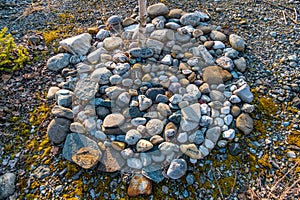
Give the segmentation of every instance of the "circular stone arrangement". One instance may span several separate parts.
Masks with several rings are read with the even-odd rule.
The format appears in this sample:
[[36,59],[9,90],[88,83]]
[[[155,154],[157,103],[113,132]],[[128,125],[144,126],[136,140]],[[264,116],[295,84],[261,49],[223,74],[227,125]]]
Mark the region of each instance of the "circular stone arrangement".
[[[243,74],[247,67],[246,60],[242,57],[245,46],[243,39],[235,34],[227,35],[221,32],[219,27],[208,24],[209,16],[202,12],[185,13],[180,9],[169,10],[164,4],[160,3],[148,7],[147,27],[140,29],[135,14],[123,20],[118,15],[109,18],[106,26],[99,27],[100,30],[91,29],[86,33],[60,41],[60,53],[49,59],[47,65],[50,70],[61,71],[65,79],[56,87],[51,87],[48,92],[48,98],[55,98],[57,104],[51,112],[55,117],[48,126],[48,135],[52,142],[57,144],[64,142],[63,157],[86,169],[97,169],[108,172],[114,172],[120,170],[139,170],[146,177],[156,182],[162,181],[166,176],[173,179],[181,178],[187,170],[187,162],[195,163],[207,156],[214,147],[222,148],[228,146],[233,155],[239,154],[241,150],[234,141],[237,131],[247,135],[253,130],[253,120],[249,115],[255,107],[251,103],[253,96]],[[162,171],[167,168],[166,174]]]

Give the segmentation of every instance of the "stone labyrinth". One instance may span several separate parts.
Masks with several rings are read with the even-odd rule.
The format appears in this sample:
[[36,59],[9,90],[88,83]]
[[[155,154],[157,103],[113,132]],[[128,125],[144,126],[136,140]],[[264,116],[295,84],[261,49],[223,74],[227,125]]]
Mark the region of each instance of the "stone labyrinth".
[[[243,39],[235,34],[225,35],[220,28],[209,24],[209,16],[202,12],[185,13],[180,9],[169,10],[164,4],[160,3],[148,7],[147,25],[142,36],[134,14],[130,17],[123,20],[116,15],[109,18],[106,25],[77,36],[60,41],[60,53],[49,59],[47,65],[50,70],[61,71],[64,79],[57,87],[50,87],[48,94],[48,98],[55,98],[57,103],[51,112],[55,117],[48,126],[48,135],[51,141],[56,144],[63,143],[63,157],[86,169],[98,169],[105,172],[126,171],[141,171],[144,176],[156,182],[160,182],[166,177],[173,179],[181,178],[187,170],[187,162],[195,163],[207,156],[213,148],[229,148],[232,154],[238,155],[242,149],[234,142],[236,133],[249,134],[253,128],[253,120],[249,115],[255,107],[251,103],[253,96],[243,74],[247,67],[246,60],[242,57],[245,46]],[[144,45],[140,47],[140,40],[144,40]]]

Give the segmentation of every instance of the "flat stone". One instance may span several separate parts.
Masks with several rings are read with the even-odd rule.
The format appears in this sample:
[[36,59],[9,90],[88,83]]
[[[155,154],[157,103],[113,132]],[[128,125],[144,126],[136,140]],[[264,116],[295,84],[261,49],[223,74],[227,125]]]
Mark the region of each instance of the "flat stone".
[[147,58],[152,57],[154,52],[149,48],[145,47],[141,48],[133,48],[128,51],[131,57],[137,58],[141,57],[142,58]]
[[158,148],[163,155],[168,155],[172,153],[173,152],[179,152],[179,146],[176,144],[169,142],[165,142],[161,143],[158,147]]
[[91,75],[91,80],[95,82],[96,83],[103,84],[101,85],[107,84],[109,83],[109,79],[112,75],[111,71],[109,70],[105,67],[100,67],[102,68],[97,68]]
[[70,61],[70,59],[71,55],[67,53],[60,53],[52,57],[47,61],[47,65],[48,69],[54,71],[58,71],[63,69],[69,65]]
[[94,167],[98,162],[100,159],[102,155],[101,151],[93,149],[94,148],[87,147],[83,147],[79,149],[72,157],[73,162],[74,162],[81,167],[85,169],[90,169]]
[[243,85],[232,93],[236,95],[241,99],[241,100],[247,103],[251,103],[253,101],[254,97],[251,91],[250,92],[250,87],[246,84]]
[[208,83],[209,85],[216,84],[220,84],[225,82],[231,79],[232,77],[232,76],[227,70],[223,70],[221,67],[217,66],[210,66],[203,69],[203,78],[204,82]]
[[103,41],[103,46],[106,50],[111,51],[117,49],[123,45],[123,40],[119,37],[107,37],[109,38],[105,38]]
[[211,39],[217,41],[226,41],[226,35],[221,32],[213,30],[212,32],[211,30],[210,37]]
[[181,146],[180,144],[180,149],[182,153],[183,153],[189,157],[193,159],[200,159],[201,157],[201,152],[200,152],[195,144],[182,144]]
[[161,41],[151,39],[147,39],[146,44],[147,47],[151,49],[154,53],[159,54],[160,54],[164,46],[164,43],[160,42]]
[[234,67],[233,61],[229,58],[229,57],[223,56],[221,57],[217,59],[216,58],[216,63],[224,69],[228,71],[232,71]]
[[98,169],[99,170],[105,172],[114,172],[118,171],[122,169],[126,162],[122,157],[120,153],[112,148],[111,147],[107,147],[105,151],[104,151],[101,159],[100,162],[101,163]]
[[56,106],[51,110],[51,114],[52,112],[53,116],[58,117],[70,119],[70,120],[74,118],[73,113],[73,111],[71,109],[60,106]]
[[167,42],[168,41],[173,40],[175,39],[174,32],[172,30],[168,29],[159,29],[161,30],[156,30],[151,33],[150,38],[156,40],[163,42]]
[[138,158],[129,158],[128,157],[127,162],[128,167],[135,169],[142,169],[143,166],[140,159]]
[[94,67],[90,65],[83,63],[79,63],[76,65],[76,69],[78,74],[87,73],[92,73],[90,72],[94,71]]
[[172,179],[178,179],[182,177],[182,176],[186,174],[185,173],[187,170],[187,164],[185,160],[183,159],[173,159],[167,171],[167,175]]
[[144,152],[149,150],[153,148],[153,144],[150,142],[146,140],[142,139],[140,139],[136,145],[137,152]]
[[77,122],[73,122],[72,124],[71,122],[70,129],[71,131],[77,133],[84,134],[86,131],[84,127],[81,123]]
[[152,119],[148,121],[146,125],[147,133],[152,136],[160,134],[163,130],[164,126],[163,122],[161,120],[157,119]]
[[181,118],[180,125],[181,130],[183,131],[187,131],[187,132],[191,131],[195,129],[199,126],[199,123],[197,122],[189,121],[183,118]]
[[69,129],[71,122],[70,120],[63,118],[54,118],[50,123],[48,126],[47,131],[48,136],[51,141],[56,144],[62,143],[66,138],[67,134],[69,133]]
[[67,51],[73,54],[82,55],[86,55],[91,47],[91,43],[92,37],[91,35],[87,33],[84,33],[73,37],[62,40],[59,44]]
[[122,127],[120,126],[123,125],[125,121],[125,119],[123,115],[116,113],[112,113],[114,114],[110,114],[106,116],[103,122],[103,127],[108,128]]
[[6,173],[0,176],[0,199],[5,199],[14,194],[15,190],[15,184],[16,178],[15,174],[11,173]]
[[88,78],[84,78],[86,79],[82,79],[77,82],[76,87],[74,91],[75,96],[79,99],[82,100],[87,101],[92,99],[95,98],[95,95],[98,90],[98,83],[93,81]]
[[134,173],[133,177],[131,179],[129,184],[127,194],[128,192],[128,196],[133,197],[140,195],[146,194],[144,195],[150,195],[152,192],[152,185],[151,181],[140,173]]
[[253,131],[254,124],[253,120],[250,116],[250,115],[246,113],[243,113],[239,115],[236,121],[236,127],[240,130],[245,134],[247,135],[247,134],[251,133],[252,129]]
[[200,104],[198,103],[194,103],[196,104],[193,104],[189,106],[185,107],[181,109],[182,118],[188,121],[195,122],[199,123],[200,121],[201,115]]
[[221,133],[221,131],[220,127],[211,127],[213,128],[209,128],[206,132],[206,138],[210,140],[215,143],[217,142]]
[[138,131],[134,129],[130,130],[126,133],[125,139],[125,142],[129,145],[135,145],[142,137],[141,133]]
[[242,57],[237,59],[236,59],[233,61],[235,66],[236,66],[237,69],[241,72],[246,72],[244,71],[248,68],[247,67],[246,61],[244,57]]
[[92,140],[84,135],[77,133],[70,133],[69,135],[68,133],[66,140],[64,144],[63,151],[63,157],[68,160],[71,161],[72,161],[72,156],[78,152],[78,150],[82,148],[83,147],[89,147],[94,149],[98,151],[100,151],[98,144],[93,140]]
[[169,13],[169,9],[165,4],[161,3],[157,3],[152,5],[147,8],[147,14],[152,18],[156,17],[157,16],[163,16],[168,14]]
[[243,39],[239,36],[235,34],[231,34],[229,37],[229,41],[231,46],[232,46],[232,48],[238,51],[244,51],[245,47],[245,43]]
[[142,172],[143,175],[156,183],[157,183],[161,182],[164,178],[164,175],[163,177],[161,166],[158,164],[153,164],[146,167],[143,167]]

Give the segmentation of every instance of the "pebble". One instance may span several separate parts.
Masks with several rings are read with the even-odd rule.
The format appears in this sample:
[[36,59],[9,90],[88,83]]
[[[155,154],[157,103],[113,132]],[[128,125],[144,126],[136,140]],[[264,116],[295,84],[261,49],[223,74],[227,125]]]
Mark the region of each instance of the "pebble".
[[187,170],[187,164],[185,160],[183,159],[176,159],[172,160],[168,169],[167,172],[168,177],[170,177],[172,179],[178,179],[182,177],[185,173]]
[[103,122],[103,127],[108,128],[114,128],[119,127],[124,124],[125,120],[124,116],[123,115],[116,113],[112,113],[114,114],[110,114],[106,116]]
[[226,35],[221,32],[213,30],[212,32],[211,30],[210,37],[211,39],[215,41],[226,41]]
[[152,104],[152,100],[148,98],[144,95],[139,95],[138,98],[139,103],[139,107],[140,111],[143,111],[148,109]]
[[15,174],[11,173],[6,173],[0,176],[0,191],[1,191],[0,195],[0,199],[5,199],[14,194],[15,190],[15,184],[16,178]]
[[247,135],[248,134],[252,132],[254,125],[253,119],[248,115],[250,114],[245,113],[243,113],[239,115],[236,121],[236,127],[240,130],[245,134]]
[[242,147],[240,143],[238,143],[234,142],[235,143],[231,143],[229,146],[229,153],[234,156],[235,156],[239,155],[242,151]]
[[153,164],[146,167],[143,167],[142,172],[143,175],[156,183],[157,183],[161,182],[164,178],[164,175],[163,177],[161,166],[157,164]]
[[216,60],[216,63],[224,69],[228,71],[232,71],[234,67],[234,64],[232,60],[228,57],[223,56],[219,58]]
[[126,133],[125,139],[125,142],[129,145],[135,145],[142,137],[141,133],[138,131],[134,129],[130,130]]
[[229,41],[231,46],[232,46],[232,48],[238,51],[244,51],[245,47],[245,43],[243,39],[239,36],[235,34],[231,34],[229,37]]
[[193,159],[200,159],[202,155],[201,156],[201,152],[200,152],[195,144],[183,144],[181,145],[180,146],[180,151],[189,157]]
[[142,139],[140,140],[139,140],[136,146],[137,152],[144,152],[149,150],[153,148],[153,144],[150,142],[146,140]]
[[228,130],[223,132],[222,135],[224,139],[226,139],[231,140],[235,138],[235,130],[234,129],[230,129]]
[[161,120],[157,119],[152,119],[148,121],[146,125],[147,133],[151,136],[157,135],[161,133],[162,133],[164,126],[163,122]]
[[296,158],[297,156],[295,152],[293,151],[288,151],[286,154],[288,158]]
[[103,46],[106,50],[111,51],[117,49],[123,45],[123,40],[119,37],[108,37],[104,39],[103,42]]
[[251,103],[253,101],[254,97],[250,90],[250,87],[246,84],[243,85],[239,88],[237,90],[233,91],[233,94],[237,95],[241,100],[247,103]]
[[47,61],[47,65],[48,69],[53,71],[57,71],[61,70],[65,68],[69,65],[69,62],[71,55],[67,53],[60,53],[52,57]]
[[69,130],[69,129],[71,122],[70,120],[63,118],[54,118],[50,123],[48,126],[47,131],[48,136],[51,141],[56,144],[63,143],[61,142],[65,141],[67,134],[68,136]]

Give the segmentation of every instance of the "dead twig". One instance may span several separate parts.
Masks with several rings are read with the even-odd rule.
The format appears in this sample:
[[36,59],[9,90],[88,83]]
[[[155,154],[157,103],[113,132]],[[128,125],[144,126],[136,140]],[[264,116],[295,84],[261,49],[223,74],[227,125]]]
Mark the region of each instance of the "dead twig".
[[298,164],[300,162],[296,162],[296,164],[283,175],[275,184],[271,187],[270,192],[271,193],[275,190],[276,186],[288,175],[291,171],[295,169],[295,168]]
[[217,186],[221,196],[221,199],[224,199],[224,197],[222,193],[222,191],[218,182],[215,175],[215,171],[213,167],[211,165],[211,171],[212,169],[213,176],[216,181]]
[[291,186],[284,190],[284,191],[280,196],[279,200],[283,200],[289,191],[299,182],[300,182],[300,179],[299,179],[295,181]]
[[274,7],[278,9],[286,9],[292,11],[294,11],[294,9],[278,4],[275,4],[268,1],[262,0],[260,1],[262,2],[269,5]]
[[294,8],[295,14],[295,20],[298,24],[298,16],[296,8]]
[[285,16],[285,11],[282,11],[284,19],[285,25],[287,25],[286,14]]
[[235,192],[234,191],[234,188],[236,184],[237,172],[237,170],[235,170],[234,177],[234,181],[233,185],[231,189],[231,193]]

